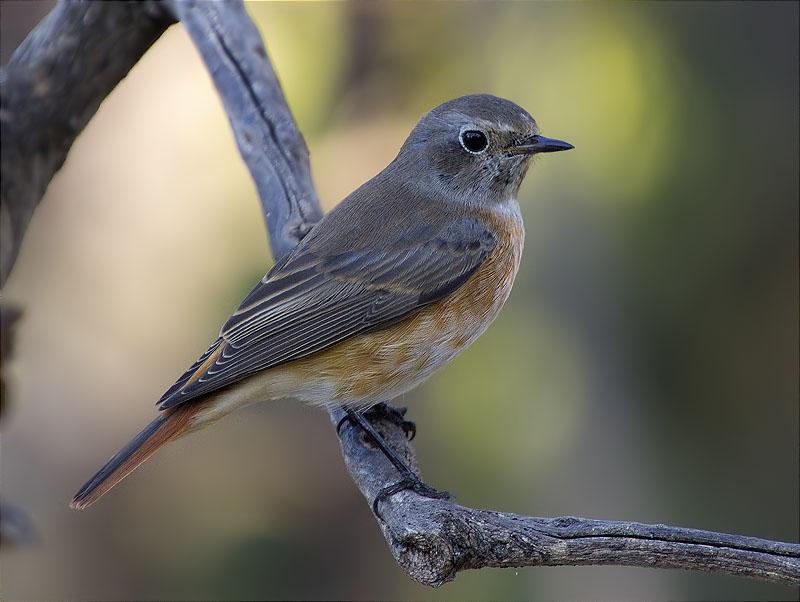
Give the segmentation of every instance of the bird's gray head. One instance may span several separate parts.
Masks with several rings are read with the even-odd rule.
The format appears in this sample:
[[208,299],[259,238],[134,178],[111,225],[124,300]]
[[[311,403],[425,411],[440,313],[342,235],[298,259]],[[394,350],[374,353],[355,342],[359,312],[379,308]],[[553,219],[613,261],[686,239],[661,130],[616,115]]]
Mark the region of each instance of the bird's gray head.
[[395,162],[400,169],[428,191],[435,190],[446,198],[473,199],[479,202],[498,202],[515,197],[532,157],[539,153],[565,150],[573,148],[569,143],[540,136],[538,125],[528,112],[512,102],[490,95],[481,94],[460,97],[444,103],[423,115],[404,144]]

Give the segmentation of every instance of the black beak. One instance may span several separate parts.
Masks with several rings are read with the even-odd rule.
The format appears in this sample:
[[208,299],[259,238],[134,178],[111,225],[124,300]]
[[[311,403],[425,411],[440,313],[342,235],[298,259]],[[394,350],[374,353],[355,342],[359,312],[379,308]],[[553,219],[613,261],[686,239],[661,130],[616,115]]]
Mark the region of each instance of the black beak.
[[508,152],[515,153],[535,154],[540,153],[562,151],[572,149],[575,147],[564,141],[545,137],[540,135],[535,135],[528,140],[524,144],[507,148]]

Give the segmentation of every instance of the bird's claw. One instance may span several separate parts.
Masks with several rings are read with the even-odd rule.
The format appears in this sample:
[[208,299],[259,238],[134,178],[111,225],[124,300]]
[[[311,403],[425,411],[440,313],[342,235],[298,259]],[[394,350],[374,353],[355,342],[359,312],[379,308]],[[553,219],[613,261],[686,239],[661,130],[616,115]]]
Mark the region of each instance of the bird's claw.
[[[407,440],[409,441],[413,440],[416,434],[416,427],[415,423],[404,418],[407,408],[390,406],[385,402],[381,402],[362,412],[362,415],[368,418],[373,418],[384,419],[402,429]],[[352,422],[350,416],[346,415],[337,423],[336,428],[337,434],[341,435],[341,427],[346,422]]]
[[433,499],[443,499],[455,502],[455,497],[449,491],[439,491],[428,485],[418,478],[405,478],[389,486],[383,488],[378,494],[372,504],[373,512],[379,519],[384,520],[378,508],[379,502],[384,501],[399,491],[408,490],[413,491],[419,495]]
[[363,413],[368,416],[384,419],[398,426],[403,430],[406,437],[409,441],[414,439],[416,432],[416,427],[415,423],[404,418],[407,411],[407,407],[396,407],[388,405],[386,402],[380,402]]

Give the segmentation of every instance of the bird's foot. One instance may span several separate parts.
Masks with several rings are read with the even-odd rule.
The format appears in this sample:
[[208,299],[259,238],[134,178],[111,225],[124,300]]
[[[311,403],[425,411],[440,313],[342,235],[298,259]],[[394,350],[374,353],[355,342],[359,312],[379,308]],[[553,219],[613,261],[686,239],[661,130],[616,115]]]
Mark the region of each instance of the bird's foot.
[[[408,408],[390,406],[385,402],[381,402],[360,413],[367,418],[384,419],[402,429],[408,441],[414,440],[416,432],[416,427],[415,423],[404,418]],[[351,416],[348,412],[338,423],[336,427],[337,434],[341,434],[341,427],[347,421],[358,425],[358,422],[353,421]]]
[[373,512],[379,519],[384,520],[378,509],[379,502],[384,501],[396,493],[405,490],[411,490],[419,495],[433,499],[443,499],[455,502],[455,498],[449,491],[439,491],[430,486],[414,475],[412,475],[382,489],[378,494],[372,504]]
[[413,423],[404,420],[405,408],[394,408],[383,403],[364,413],[359,412],[351,408],[344,408],[347,414],[337,425],[337,432],[341,436],[340,429],[345,422],[349,422],[360,427],[369,439],[371,439],[400,473],[401,479],[392,485],[383,488],[378,494],[372,504],[373,511],[378,518],[383,520],[378,508],[379,502],[387,499],[394,494],[403,490],[411,490],[422,496],[437,499],[455,499],[449,492],[441,492],[424,483],[377,431],[363,414],[370,413],[374,416],[385,417],[392,422],[402,427],[408,438],[409,433],[413,434],[415,430]]
[[398,426],[404,431],[406,438],[410,441],[414,439],[416,432],[416,426],[414,422],[405,419],[405,415],[407,411],[407,407],[394,407],[385,402],[381,402],[366,410],[363,414],[371,418],[376,418],[388,420],[389,422]]

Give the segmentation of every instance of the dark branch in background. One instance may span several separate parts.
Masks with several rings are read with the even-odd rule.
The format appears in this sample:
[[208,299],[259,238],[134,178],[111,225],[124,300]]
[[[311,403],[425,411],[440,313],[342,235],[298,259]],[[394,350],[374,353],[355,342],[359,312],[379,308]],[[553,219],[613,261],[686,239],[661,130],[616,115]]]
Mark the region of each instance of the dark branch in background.
[[55,172],[61,167],[73,142],[94,114],[103,100],[173,21],[156,2],[72,3],[64,2],[58,4],[33,30],[15,51],[0,78],[0,133],[2,182],[0,186],[0,286],[4,285],[16,258],[29,221]]
[[[377,520],[394,556],[411,579],[437,587],[454,578],[457,572],[468,568],[606,564],[699,570],[746,576],[788,584],[800,585],[800,545],[659,525],[566,518],[537,518],[466,508],[448,501],[428,499],[404,490],[379,504],[383,520]],[[310,177],[307,148],[289,110],[257,30],[240,3],[172,2],[162,5],[184,24],[204,59],[225,105],[241,152],[256,183],[268,228],[273,255],[278,258],[293,247],[322,215]],[[373,449],[358,429],[345,422],[341,429],[340,440],[345,465],[370,506],[380,490],[397,482],[397,472],[383,454]],[[401,427],[381,419],[374,425],[413,469],[417,466],[413,451]],[[3,162],[3,178],[20,164],[55,152],[64,145],[41,137],[41,145],[21,147],[16,164]],[[119,25],[122,32],[137,25],[149,31],[153,41],[152,4],[123,5],[142,13]],[[100,102],[94,96],[80,112],[84,120],[73,125],[71,141]],[[39,136],[56,126],[45,110],[39,122],[19,116],[40,129]],[[51,15],[46,21],[51,24],[37,33],[59,38],[58,20]],[[53,172],[38,176],[40,194],[29,203],[28,218]],[[343,409],[334,407],[329,410],[334,425],[344,416]],[[3,83],[3,132],[5,138],[5,98],[12,84]],[[69,91],[71,105],[80,105],[78,89]],[[88,27],[71,33],[79,38],[92,37]],[[103,4],[97,10],[117,11],[119,4]],[[83,63],[83,56],[71,56],[65,63]],[[26,44],[27,48],[47,49],[47,43]],[[17,249],[25,228],[15,231]]]

